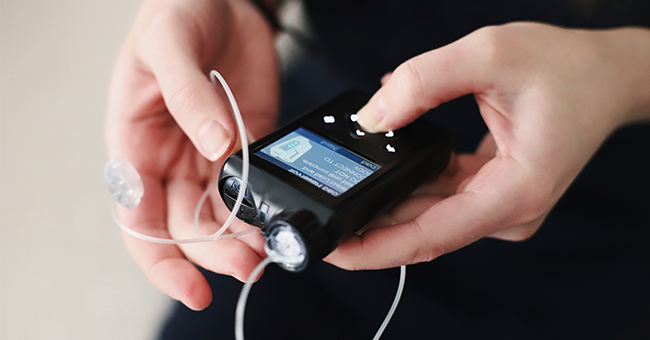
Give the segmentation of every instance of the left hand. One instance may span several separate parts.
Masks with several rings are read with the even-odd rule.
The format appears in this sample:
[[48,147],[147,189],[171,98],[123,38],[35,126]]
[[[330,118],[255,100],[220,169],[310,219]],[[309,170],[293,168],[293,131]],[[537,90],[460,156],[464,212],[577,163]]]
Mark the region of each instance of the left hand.
[[[143,4],[117,61],[112,80],[106,124],[106,142],[110,158],[122,157],[131,161],[141,175],[145,188],[145,195],[137,209],[119,211],[122,222],[134,230],[155,237],[182,239],[197,237],[193,227],[194,208],[207,184],[216,183],[223,159],[233,150],[237,150],[238,139],[228,103],[206,76],[209,70],[218,69],[228,81],[239,103],[250,138],[260,137],[273,130],[278,107],[279,81],[273,31],[259,11],[247,0],[146,0]],[[263,238],[257,233],[238,238],[198,244],[166,245],[150,243],[124,234],[124,241],[129,251],[149,280],[164,293],[195,310],[201,310],[210,304],[212,297],[210,286],[196,266],[245,280],[265,255]],[[218,230],[229,214],[216,189],[203,208],[200,223],[203,233],[210,234]],[[236,219],[227,232],[236,232],[250,227]]]
[[420,55],[402,64],[359,113],[359,124],[372,131],[394,130],[407,124],[430,109],[462,95],[473,93],[490,132],[474,155],[461,155],[453,159],[449,169],[434,183],[422,187],[389,215],[373,221],[362,235],[356,235],[339,246],[326,260],[345,269],[374,269],[429,261],[465,246],[483,237],[491,237],[514,241],[527,239],[535,233],[551,209],[608,135],[620,125],[650,117],[650,34],[649,30],[628,28],[602,31],[573,30],[532,23],[516,23],[502,26],[483,28],[447,46]]

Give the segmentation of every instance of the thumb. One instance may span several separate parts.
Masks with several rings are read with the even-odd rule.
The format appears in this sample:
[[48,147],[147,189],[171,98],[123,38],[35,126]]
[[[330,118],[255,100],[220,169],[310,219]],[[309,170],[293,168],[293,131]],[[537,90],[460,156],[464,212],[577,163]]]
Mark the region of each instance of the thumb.
[[158,83],[166,107],[177,123],[201,154],[211,161],[215,161],[230,150],[234,144],[235,131],[234,124],[229,107],[224,97],[220,95],[203,71],[198,57],[190,43],[173,35],[171,40],[179,43],[172,44],[165,40],[161,41],[153,39],[142,57]]
[[156,76],[167,108],[178,124],[202,155],[211,161],[215,161],[228,152],[234,144],[235,134],[235,129],[229,106],[203,72],[197,68],[181,67]]
[[358,122],[364,129],[376,132],[394,130],[406,125],[429,110],[445,102],[463,95],[480,91],[485,88],[483,66],[485,57],[473,51],[477,48],[467,41],[473,37],[467,37],[444,47],[424,53],[409,60],[400,65],[390,76],[382,79],[383,86],[379,89],[371,99],[358,113]]

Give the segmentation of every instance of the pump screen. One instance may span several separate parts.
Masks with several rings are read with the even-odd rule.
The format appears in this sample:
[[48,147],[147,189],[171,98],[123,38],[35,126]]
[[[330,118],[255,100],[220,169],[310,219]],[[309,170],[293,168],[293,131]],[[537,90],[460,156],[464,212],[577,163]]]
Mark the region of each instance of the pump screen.
[[337,197],[344,193],[382,167],[341,146],[302,128],[299,128],[256,152],[256,155],[276,165],[301,178],[331,195]]

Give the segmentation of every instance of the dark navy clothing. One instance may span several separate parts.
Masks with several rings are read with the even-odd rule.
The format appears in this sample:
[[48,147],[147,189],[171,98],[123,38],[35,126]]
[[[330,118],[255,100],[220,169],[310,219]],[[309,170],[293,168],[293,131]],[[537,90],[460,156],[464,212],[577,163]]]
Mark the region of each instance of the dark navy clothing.
[[509,0],[431,0],[427,1],[363,0],[305,1],[317,41],[322,45],[321,52],[342,72],[351,77],[364,80],[377,87],[376,80],[406,60],[419,54],[450,43],[484,26],[503,24],[515,21],[533,21],[574,28],[603,28],[634,25],[645,26],[650,25],[650,2],[642,0],[555,0],[533,1]]
[[[650,339],[650,168],[650,123],[620,128],[608,139],[554,208],[536,235],[527,241],[516,243],[485,239],[428,263],[409,266],[402,300],[382,339]],[[348,88],[358,88],[370,93],[378,88],[380,76],[415,55],[447,44],[483,26],[523,20],[532,20],[570,27],[603,28],[631,25],[650,26],[650,1],[579,0],[519,1],[515,0],[393,1],[378,0],[372,1],[329,0],[305,2],[315,32],[306,57],[283,77],[282,114],[288,116],[303,113]],[[271,264],[250,294],[245,322],[247,339],[371,339],[389,308],[397,286],[399,270],[347,272],[321,262],[300,274],[291,274]],[[213,288],[215,301],[204,312],[193,312],[178,303],[161,331],[160,339],[234,339],[234,308],[242,285],[230,277],[205,272]],[[486,130],[472,96],[466,96],[443,105],[427,117],[451,132],[457,151],[472,151]]]

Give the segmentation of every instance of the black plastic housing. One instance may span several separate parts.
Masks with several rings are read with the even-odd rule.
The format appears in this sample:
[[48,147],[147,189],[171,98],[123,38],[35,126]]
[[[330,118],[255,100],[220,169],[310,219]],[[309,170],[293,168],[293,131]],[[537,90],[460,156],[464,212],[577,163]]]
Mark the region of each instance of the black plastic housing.
[[[356,132],[360,127],[349,118],[369,101],[369,96],[356,92],[346,92],[323,106],[281,128],[250,145],[250,165],[249,182],[244,202],[237,216],[243,221],[262,228],[262,234],[266,236],[277,220],[303,210],[312,213],[313,220],[293,226],[299,233],[307,249],[307,262],[312,263],[320,260],[337,247],[340,243],[366,224],[376,213],[403,200],[426,179],[436,176],[444,170],[449,161],[451,149],[449,136],[442,130],[420,119],[397,131],[389,138],[384,133],[359,136]],[[331,141],[378,164],[381,168],[336,198],[303,179],[256,155],[259,150],[290,133],[300,127],[306,129]],[[241,150],[225,161],[220,174],[219,187],[221,195],[229,209],[233,207],[238,191],[242,168]],[[324,116],[333,117],[335,122],[325,123]],[[302,265],[297,271],[304,269]]]

